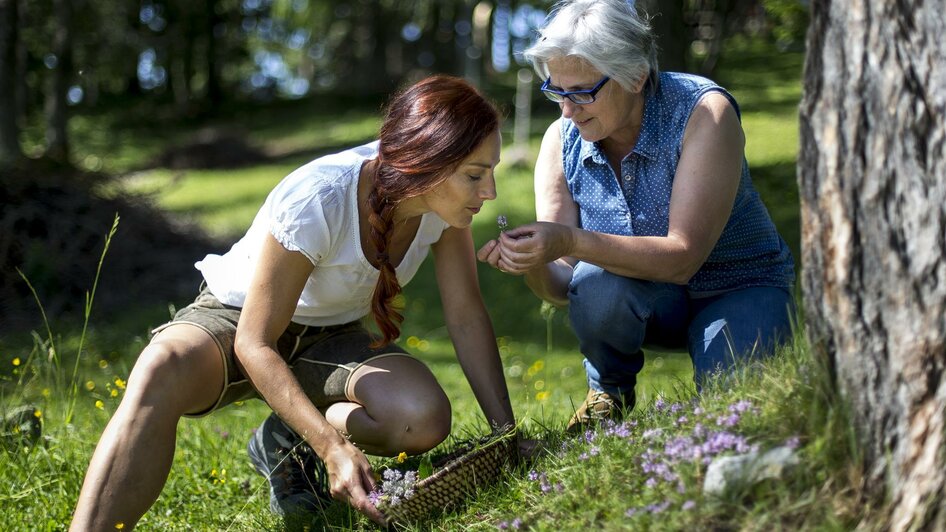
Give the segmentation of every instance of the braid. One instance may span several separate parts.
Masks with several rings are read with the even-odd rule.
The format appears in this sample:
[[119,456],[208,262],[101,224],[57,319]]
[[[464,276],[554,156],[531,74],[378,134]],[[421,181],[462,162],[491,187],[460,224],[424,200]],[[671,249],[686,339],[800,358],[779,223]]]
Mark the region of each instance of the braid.
[[379,270],[379,277],[372,297],[372,312],[383,337],[372,344],[371,348],[377,348],[392,342],[400,335],[400,324],[404,318],[396,309],[393,304],[393,300],[402,290],[387,252],[393,225],[394,204],[382,198],[379,193],[376,180],[376,185],[371,191],[368,196],[370,235],[371,240],[377,251],[376,259]]

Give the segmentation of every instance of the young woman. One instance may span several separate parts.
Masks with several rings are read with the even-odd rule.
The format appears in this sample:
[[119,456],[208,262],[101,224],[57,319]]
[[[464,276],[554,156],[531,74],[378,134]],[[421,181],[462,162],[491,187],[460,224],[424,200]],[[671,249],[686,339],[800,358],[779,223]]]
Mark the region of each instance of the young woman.
[[503,232],[499,240],[487,243],[479,252],[480,259],[513,274],[525,275],[526,284],[541,298],[569,307],[569,317],[579,340],[589,384],[588,396],[569,424],[574,428],[634,407],[636,376],[644,364],[644,346],[690,350],[698,386],[709,373],[731,366],[735,359],[768,353],[776,343],[791,337],[793,258],[753,186],[744,154],[745,141],[735,98],[711,80],[687,74],[658,72],[654,40],[646,20],[626,0],[569,0],[558,4],[535,44],[524,53],[544,80],[541,91],[561,108],[561,117],[546,130],[535,169],[536,212],[539,222]]
[[[73,530],[113,530],[118,522],[130,529],[159,496],[171,467],[177,423],[182,416],[202,416],[241,398],[260,396],[275,412],[250,441],[250,453],[256,467],[271,478],[271,506],[278,511],[305,510],[327,491],[376,521],[382,518],[366,497],[375,486],[365,452],[381,455],[425,452],[441,442],[450,431],[451,413],[447,397],[427,367],[394,344],[402,317],[392,303],[432,249],[447,327],[457,355],[486,418],[496,428],[515,425],[493,331],[479,291],[470,223],[485,202],[496,197],[494,172],[500,156],[499,117],[494,107],[464,80],[437,75],[413,85],[391,100],[377,142],[318,159],[289,174],[269,195],[246,235],[222,256],[210,255],[196,264],[206,282],[196,301],[158,329],[140,356],[128,380],[126,394],[106,428],[91,460],[72,523]],[[327,472],[329,487],[316,484],[300,492],[298,484],[320,476],[311,467]],[[359,321],[371,313],[383,336],[370,336]],[[292,440],[304,441],[311,449],[297,446]]]

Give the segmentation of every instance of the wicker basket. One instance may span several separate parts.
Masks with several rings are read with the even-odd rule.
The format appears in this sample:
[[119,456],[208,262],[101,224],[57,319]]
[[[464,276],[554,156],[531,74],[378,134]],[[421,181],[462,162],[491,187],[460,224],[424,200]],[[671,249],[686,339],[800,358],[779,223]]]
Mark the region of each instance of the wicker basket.
[[446,463],[433,474],[417,482],[414,487],[414,494],[410,498],[402,500],[395,507],[382,503],[377,507],[385,516],[388,527],[398,522],[402,524],[418,520],[433,512],[458,508],[479,489],[495,482],[510,465],[513,461],[517,450],[516,437],[507,434],[487,441],[465,446],[445,457]]

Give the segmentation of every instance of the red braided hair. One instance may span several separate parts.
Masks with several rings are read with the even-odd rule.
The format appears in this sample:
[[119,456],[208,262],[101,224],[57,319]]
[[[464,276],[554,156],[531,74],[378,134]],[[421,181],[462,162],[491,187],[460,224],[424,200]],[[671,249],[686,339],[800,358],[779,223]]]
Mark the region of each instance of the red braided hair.
[[418,82],[397,95],[389,102],[379,136],[378,168],[373,187],[368,197],[370,237],[377,251],[376,260],[380,273],[372,299],[372,314],[383,336],[372,347],[379,347],[395,340],[399,335],[403,315],[393,306],[393,300],[402,290],[387,252],[391,236],[395,208],[403,200],[424,194],[442,182],[489,136],[498,129],[500,119],[496,108],[469,83],[457,77],[436,75]]

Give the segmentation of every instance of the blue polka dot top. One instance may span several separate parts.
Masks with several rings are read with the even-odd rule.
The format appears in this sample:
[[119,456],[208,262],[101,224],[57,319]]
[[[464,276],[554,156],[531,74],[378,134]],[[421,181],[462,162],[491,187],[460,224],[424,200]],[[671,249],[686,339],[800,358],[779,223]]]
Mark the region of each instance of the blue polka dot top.
[[[712,90],[728,97],[739,115],[739,109],[735,100],[729,93],[709,79],[686,74],[663,72],[660,76],[656,91],[646,97],[640,135],[635,147],[621,162],[621,176],[618,180],[598,144],[581,140],[578,130],[570,120],[562,120],[563,160],[567,184],[579,208],[581,228],[592,231],[629,236],[666,236],[668,231],[670,197],[685,128],[692,110],[701,97]],[[790,250],[778,233],[767,211],[752,184],[747,163],[744,159],[739,187],[729,219],[717,243],[702,267],[689,281],[688,290],[694,295],[757,286],[790,287],[794,281],[794,264]]]

